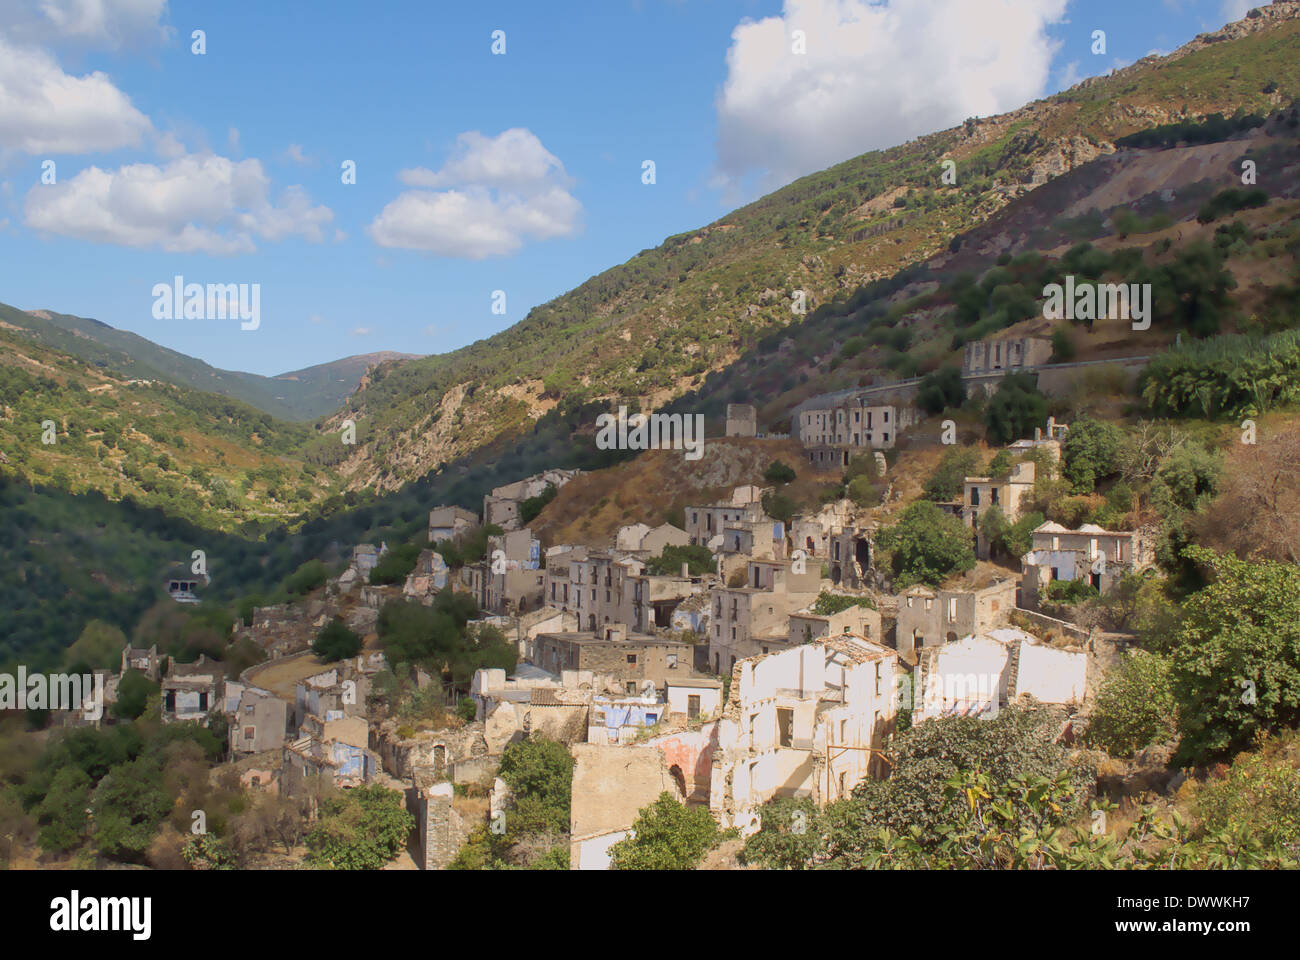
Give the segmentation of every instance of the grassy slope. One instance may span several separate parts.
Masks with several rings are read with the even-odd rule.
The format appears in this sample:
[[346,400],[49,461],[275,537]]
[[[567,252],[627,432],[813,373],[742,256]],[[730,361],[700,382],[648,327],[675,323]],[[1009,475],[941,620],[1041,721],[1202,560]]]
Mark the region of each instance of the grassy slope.
[[359,384],[367,368],[384,360],[399,362],[408,356],[389,352],[351,357],[275,377],[218,369],[202,361],[154,343],[129,331],[119,330],[92,319],[43,311],[28,312],[0,303],[0,325],[46,346],[84,359],[126,379],[158,379],[234,398],[284,420],[310,421],[334,411]]
[[[115,499],[127,496],[213,527],[228,529],[248,520],[286,520],[330,493],[331,480],[297,457],[313,432],[307,426],[282,422],[239,401],[162,382],[127,382],[86,361],[39,345],[8,330],[0,331],[0,470],[71,491],[98,490]],[[42,443],[45,421],[54,421],[54,444]]]

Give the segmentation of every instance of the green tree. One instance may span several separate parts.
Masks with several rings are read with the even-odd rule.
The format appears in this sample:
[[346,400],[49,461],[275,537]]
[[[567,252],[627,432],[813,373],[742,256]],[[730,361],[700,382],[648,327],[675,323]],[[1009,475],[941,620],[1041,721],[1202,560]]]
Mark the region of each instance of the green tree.
[[746,840],[743,852],[743,861],[770,869],[804,869],[812,865],[821,848],[824,828],[820,811],[810,798],[777,798],[764,804],[760,810],[760,829]]
[[83,771],[73,766],[61,768],[54,777],[46,794],[36,809],[37,821],[39,825],[38,839],[43,850],[62,854],[79,846],[85,837],[88,823],[87,811],[90,800],[91,780]]
[[140,717],[144,712],[150,697],[157,695],[161,689],[159,684],[150,680],[146,675],[135,669],[128,669],[118,684],[117,698],[112,707],[112,714],[120,719],[135,719]]
[[1193,545],[1184,551],[1190,559],[1209,568],[1214,579],[1186,600],[1172,646],[1172,682],[1179,709],[1180,746],[1175,761],[1198,763],[1224,758],[1248,746],[1257,733],[1295,726],[1300,719],[1300,574],[1293,565],[1268,561],[1249,563]]
[[120,666],[123,649],[127,646],[127,639],[122,630],[115,626],[96,619],[86,623],[77,639],[67,650],[64,660],[65,666],[84,665],[85,670],[104,669],[116,669]]
[[321,817],[307,836],[308,862],[316,868],[359,870],[378,870],[393,859],[404,847],[415,825],[414,817],[404,809],[402,793],[377,784],[369,784],[326,799],[321,808]]
[[1091,493],[1098,481],[1114,475],[1119,469],[1125,441],[1123,433],[1113,424],[1085,416],[1077,418],[1070,428],[1062,444],[1062,474],[1073,483],[1076,493]]
[[788,524],[798,510],[798,506],[792,498],[778,490],[771,490],[764,493],[761,500],[763,508],[766,514],[774,519]]
[[312,644],[312,651],[324,661],[330,662],[353,657],[362,649],[362,637],[347,627],[341,617],[336,616],[317,634]]
[[173,810],[174,800],[165,788],[161,767],[155,759],[142,757],[133,761],[115,766],[100,782],[94,792],[92,802],[95,818],[94,842],[99,851],[109,858],[130,862],[142,862],[162,820]]
[[793,468],[778,459],[769,464],[763,475],[765,482],[776,484],[783,484],[791,482],[796,478],[796,473]]
[[965,477],[976,474],[979,464],[979,454],[975,449],[967,447],[953,447],[945,451],[938,464],[924,485],[923,495],[926,499],[937,502],[947,502],[959,499],[963,495]]
[[922,409],[931,414],[937,415],[946,409],[960,407],[966,400],[966,391],[960,368],[953,366],[945,366],[925,376],[918,387],[917,402]]
[[1176,705],[1171,682],[1169,660],[1153,653],[1136,649],[1101,683],[1088,724],[1086,741],[1116,757],[1129,757],[1146,746],[1172,738],[1175,730]]
[[313,559],[301,564],[284,582],[284,588],[288,593],[296,595],[306,594],[324,585],[328,575],[327,571],[323,563],[318,559]]
[[1005,376],[985,407],[985,422],[989,442],[998,445],[1006,445],[1020,438],[1030,436],[1034,427],[1045,422],[1048,414],[1048,401],[1037,389],[1034,374],[1017,373]]
[[700,545],[667,545],[659,556],[647,559],[646,567],[648,574],[664,576],[674,576],[679,574],[683,563],[687,564],[689,573],[697,576],[710,572],[714,565],[714,557],[707,547]]
[[970,533],[959,518],[946,513],[930,501],[916,501],[903,511],[897,523],[880,531],[877,538],[878,545],[890,553],[893,573],[900,587],[920,582],[932,585],[941,584],[948,576],[975,568],[976,560]]
[[513,810],[507,814],[507,830],[513,835],[547,832],[561,834],[568,833],[574,760],[569,750],[563,744],[534,734],[527,739],[505,746],[498,774],[509,787],[513,796]]
[[686,807],[665,791],[650,805],[641,809],[628,837],[610,847],[611,867],[620,870],[688,870],[697,867],[702,858],[719,841],[719,830],[708,810],[700,806]]
[[555,499],[558,489],[554,484],[548,483],[543,492],[533,497],[527,498],[521,502],[519,510],[521,524],[526,525],[538,516],[547,505]]

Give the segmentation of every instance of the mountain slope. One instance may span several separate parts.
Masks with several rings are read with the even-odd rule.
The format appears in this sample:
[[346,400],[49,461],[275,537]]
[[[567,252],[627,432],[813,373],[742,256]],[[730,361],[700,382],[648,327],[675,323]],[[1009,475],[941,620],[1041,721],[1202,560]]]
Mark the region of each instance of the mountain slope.
[[[953,236],[974,229],[1015,200],[1090,161],[1114,152],[1116,139],[1172,121],[1218,113],[1268,112],[1291,102],[1300,86],[1300,3],[1287,2],[1253,11],[1251,17],[1199,38],[1165,58],[1153,57],[997,118],[967,120],[962,126],[860,157],[800,180],[702,229],[673,237],[530,312],[518,325],[450,354],[378,368],[329,425],[335,429],[344,417],[356,419],[362,442],[349,451],[323,446],[323,456],[336,458],[349,488],[393,489],[500,436],[520,432],[556,405],[625,398],[653,409],[704,384],[709,374],[725,369],[761,338],[805,321],[791,306],[802,292],[810,320],[833,300],[943,251]],[[957,185],[941,182],[945,159],[956,162]]]
[[283,420],[309,421],[333,412],[360,383],[366,370],[380,362],[398,363],[412,356],[388,351],[354,356],[273,377],[216,368],[202,361],[157,344],[128,331],[119,330],[97,320],[43,310],[25,311],[0,303],[0,325],[44,345],[78,357],[128,379],[157,379],[238,399]]
[[286,521],[333,492],[334,481],[300,459],[300,452],[314,433],[309,426],[280,421],[238,400],[157,380],[127,379],[90,362],[45,346],[0,326],[0,471],[72,492],[95,490],[114,500],[126,497],[211,527],[230,529],[242,523]]

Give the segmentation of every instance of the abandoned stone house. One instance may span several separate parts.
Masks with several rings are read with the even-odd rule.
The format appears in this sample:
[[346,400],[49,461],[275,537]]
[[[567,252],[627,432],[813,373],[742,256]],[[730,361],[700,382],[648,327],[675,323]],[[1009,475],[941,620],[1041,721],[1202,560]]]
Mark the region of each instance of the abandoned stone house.
[[709,505],[686,506],[685,510],[686,528],[690,544],[707,546],[713,549],[720,549],[723,543],[723,534],[729,528],[737,531],[752,530],[753,524],[772,523],[771,519],[766,517],[760,502],[740,504],[728,502]]
[[415,777],[459,783],[476,782],[495,771],[505,741],[493,745],[484,724],[480,722],[434,730],[409,730],[393,719],[371,726],[369,738],[369,750],[378,760],[381,769],[391,777],[401,780],[409,780]]
[[162,703],[161,716],[164,723],[203,720],[211,710],[218,709],[223,696],[224,674],[224,664],[209,659],[202,654],[198,660],[190,664],[171,662],[166,676],[162,682]]
[[382,543],[377,549],[373,544],[359,544],[354,547],[351,567],[355,570],[357,578],[362,583],[367,581],[370,573],[382,558],[387,554],[388,550],[386,543]]
[[975,534],[977,554],[980,558],[988,559],[989,554],[989,542],[986,532],[981,528],[980,519],[994,508],[999,509],[1008,521],[1013,523],[1021,518],[1021,506],[1033,493],[1036,471],[1033,461],[1023,461],[1013,465],[1007,478],[995,478],[984,476],[969,476],[964,478],[961,516],[964,524]]
[[415,777],[406,795],[407,809],[414,816],[417,826],[416,863],[423,870],[439,870],[448,868],[471,833],[472,821],[462,817],[455,807],[455,794],[453,784],[430,776]]
[[161,675],[163,658],[158,654],[157,646],[153,645],[149,648],[135,648],[128,645],[122,651],[120,673],[124,674],[129,670],[133,669],[141,673],[155,683],[159,682]]
[[1053,522],[1046,522],[1034,530],[1031,550],[1022,558],[1019,605],[1025,609],[1037,610],[1042,592],[1053,582],[1086,580],[1104,595],[1127,573],[1138,573],[1154,564],[1154,538],[1148,531],[1109,531],[1095,524],[1085,524],[1074,531]]
[[565,670],[590,671],[594,674],[613,678],[630,693],[640,693],[648,684],[661,691],[667,680],[692,676],[692,647],[684,642],[650,635],[629,633],[623,624],[611,624],[598,633],[590,632],[540,634],[535,642],[537,657],[536,665],[557,676]]
[[785,647],[789,636],[789,614],[811,603],[817,595],[820,579],[815,563],[798,574],[793,561],[771,562],[750,560],[746,569],[746,587],[715,587],[711,594],[712,603],[708,639],[708,657],[714,673],[729,671],[737,661]]
[[589,704],[586,741],[590,743],[613,744],[630,743],[663,720],[667,711],[667,703],[652,689],[648,689],[644,695],[625,693],[616,695],[602,694],[592,695]]
[[895,646],[901,656],[910,663],[915,663],[918,652],[929,646],[953,642],[963,637],[1004,625],[1016,605],[1017,583],[1011,579],[1000,579],[980,589],[932,589],[919,584],[901,592],[897,598]]
[[[227,703],[229,747],[232,757],[256,754],[281,748],[287,735],[291,732],[289,704],[268,691],[255,687],[246,687],[241,684],[227,683],[226,690]],[[239,688],[236,697],[234,688]]]
[[[862,394],[851,392],[815,398],[798,407],[792,419],[800,441],[809,452],[810,462],[843,467],[848,465],[853,457],[864,451],[892,449],[898,441],[900,433],[914,424],[919,416],[913,408],[873,402]],[[813,459],[819,454],[821,460]]]
[[862,779],[886,773],[881,751],[894,723],[897,654],[887,647],[861,637],[843,635],[736,663],[729,697],[718,724],[717,745],[713,752],[709,807],[722,828],[738,827],[744,837],[758,830],[758,812],[763,803],[777,797],[808,797],[819,805],[846,797]]
[[684,718],[689,721],[714,718],[721,712],[724,685],[720,679],[704,677],[672,679],[667,681],[665,699],[667,707],[665,713],[670,716]]
[[669,772],[662,749],[646,745],[619,746],[579,743],[571,747],[575,762],[573,771],[570,834],[570,867],[577,870],[610,869],[610,847],[627,836],[641,809],[654,803],[663,792],[677,796],[678,785]]
[[1050,647],[1022,630],[1001,627],[923,649],[913,678],[912,693],[914,723],[940,716],[993,716],[1019,695],[1028,695],[1042,703],[1066,706],[1082,705],[1087,693],[1088,656],[1084,651]]
[[872,563],[872,530],[857,526],[846,526],[832,532],[828,539],[828,554],[826,560],[830,581],[836,586],[842,586],[852,589],[859,589],[868,585],[867,578]]
[[336,787],[360,786],[372,780],[380,767],[378,757],[368,749],[369,732],[367,721],[361,717],[334,716],[327,718],[309,715],[301,726],[299,738],[284,745],[281,770],[281,791],[290,796],[301,795],[312,781],[320,778]]
[[1053,352],[1051,338],[1034,336],[1023,336],[969,341],[965,346],[962,371],[964,377],[977,377],[992,374],[1005,374],[1024,369],[1032,369],[1049,362]]
[[560,488],[580,474],[580,470],[551,469],[524,479],[495,488],[483,498],[483,524],[496,524],[506,531],[517,529],[520,524],[520,507],[523,501],[542,495],[549,486]]
[[359,657],[355,659],[339,661],[328,669],[299,681],[295,685],[295,698],[290,721],[294,730],[299,730],[310,716],[322,717],[345,716],[365,717],[367,697],[370,689],[370,676],[377,671],[367,668],[364,658]]
[[338,608],[334,603],[317,600],[310,600],[302,604],[283,604],[253,608],[249,625],[237,620],[233,636],[235,640],[248,639],[267,654],[268,659],[277,659],[307,650],[318,631],[326,625]]
[[837,612],[823,615],[815,613],[811,605],[790,614],[788,643],[793,646],[847,633],[858,635],[877,642],[884,642],[882,617],[880,611],[870,606],[855,604]]
[[429,514],[427,539],[429,543],[436,544],[445,540],[454,540],[478,524],[478,516],[471,511],[454,505],[442,505],[432,509]]
[[406,599],[415,600],[426,606],[431,605],[436,594],[447,587],[449,569],[443,557],[430,548],[419,552],[415,566],[407,576],[403,586],[403,595]]
[[684,546],[690,543],[689,533],[669,523],[664,523],[652,528],[646,524],[640,523],[621,527],[616,533],[615,550],[645,558],[659,556],[667,546]]
[[755,406],[747,404],[732,404],[728,403],[726,408],[725,427],[725,437],[755,437],[757,433],[757,418]]

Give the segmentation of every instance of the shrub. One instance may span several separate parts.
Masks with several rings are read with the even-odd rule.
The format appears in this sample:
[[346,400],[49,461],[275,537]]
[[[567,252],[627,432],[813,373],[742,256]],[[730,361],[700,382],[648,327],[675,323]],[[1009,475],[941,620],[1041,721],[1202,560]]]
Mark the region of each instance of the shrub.
[[341,617],[336,616],[317,634],[312,644],[312,651],[324,661],[331,662],[352,657],[358,654],[362,647],[362,637],[347,627]]
[[1088,744],[1104,750],[1113,756],[1130,757],[1137,751],[1153,743],[1164,742],[1173,736],[1175,729],[1174,717],[1176,709],[1170,676],[1170,664],[1167,659],[1153,653],[1137,650],[1127,657],[1103,682],[1098,691],[1086,734]]
[[893,574],[902,587],[918,582],[939,585],[950,575],[972,569],[977,564],[970,535],[960,518],[945,513],[929,501],[917,501],[904,510],[896,524],[882,529],[878,535],[878,544],[891,554]]
[[791,482],[797,477],[794,469],[780,460],[775,460],[768,466],[763,475],[765,481],[769,483],[782,484]]
[[628,837],[614,844],[610,849],[611,867],[620,870],[686,870],[696,868],[704,855],[718,842],[720,831],[706,808],[698,806],[686,807],[665,791],[650,805],[641,809]]

